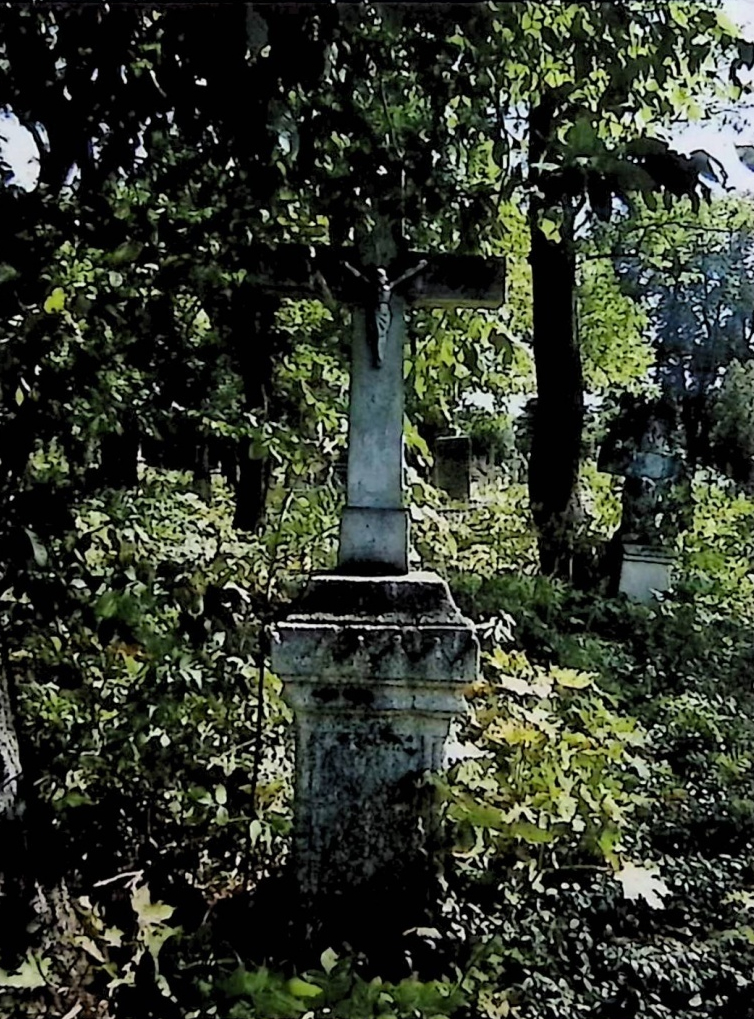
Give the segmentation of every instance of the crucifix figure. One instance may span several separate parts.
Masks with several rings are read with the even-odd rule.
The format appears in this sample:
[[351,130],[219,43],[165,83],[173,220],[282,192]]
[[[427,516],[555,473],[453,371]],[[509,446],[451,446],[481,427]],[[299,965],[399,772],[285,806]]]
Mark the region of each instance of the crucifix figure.
[[[374,368],[379,368],[382,364],[392,315],[390,305],[393,291],[403,283],[420,273],[429,264],[425,258],[416,267],[405,272],[391,283],[388,278],[387,270],[381,266],[376,268],[376,294],[373,314],[368,318],[367,333]],[[374,284],[362,273],[349,263],[345,263],[346,269],[372,289]]]
[[360,257],[360,252],[352,248],[314,248],[287,245],[276,249],[259,249],[253,253],[248,283],[278,296],[321,298],[324,283],[330,296],[352,306],[353,333],[349,412],[347,499],[341,527],[338,564],[341,572],[357,574],[404,574],[408,572],[408,513],[404,505],[403,476],[404,359],[407,307],[496,308],[502,304],[504,289],[504,260],[465,255],[405,252],[384,265]]

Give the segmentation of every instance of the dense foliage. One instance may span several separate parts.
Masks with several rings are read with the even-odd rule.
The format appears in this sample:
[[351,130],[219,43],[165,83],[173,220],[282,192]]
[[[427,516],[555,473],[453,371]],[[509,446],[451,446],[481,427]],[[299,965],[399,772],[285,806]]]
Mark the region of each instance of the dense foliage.
[[[453,511],[451,531],[443,506],[426,507],[416,529],[431,528],[435,567],[447,569],[460,605],[480,622],[484,636],[484,674],[468,693],[472,711],[450,748],[450,771],[434,778],[447,822],[446,899],[440,929],[410,947],[413,958],[376,978],[335,945],[318,966],[298,970],[291,944],[275,945],[276,885],[258,885],[285,860],[290,818],[290,718],[274,676],[263,674],[262,744],[255,737],[259,667],[256,638],[266,599],[287,574],[325,564],[328,544],[316,530],[334,514],[291,500],[273,508],[265,540],[238,540],[227,486],[215,481],[210,506],[195,494],[188,476],[151,470],[141,477],[139,491],[92,498],[76,512],[81,563],[64,568],[65,550],[52,544],[39,574],[53,573],[71,589],[73,604],[66,616],[36,627],[13,657],[27,747],[33,748],[39,775],[37,811],[48,816],[39,864],[66,868],[68,927],[2,978],[7,1004],[33,1016],[80,1001],[93,1016],[102,1001],[117,1015],[320,1016],[443,1016],[670,1015],[747,1016],[751,994],[751,771],[754,713],[749,686],[752,582],[748,573],[753,505],[716,481],[698,483],[696,524],[684,541],[679,593],[652,610],[521,574],[521,562],[535,563],[534,534],[524,526],[512,542],[522,511],[500,490],[492,505]],[[323,551],[318,563],[307,559],[313,546]]]
[[[751,223],[746,202],[723,201],[699,208],[698,167],[660,138],[662,122],[680,110],[696,116],[712,94],[735,102],[754,52],[714,4],[526,3],[511,4],[2,4],[0,107],[31,132],[39,151],[39,180],[20,186],[11,145],[0,148],[0,624],[0,1015],[76,1019],[217,1019],[650,1017],[746,1019],[751,1010],[754,937],[752,621],[754,617]],[[443,899],[435,927],[419,929],[370,960],[336,943],[314,960],[287,933],[293,727],[278,678],[270,673],[266,632],[313,571],[333,566],[343,490],[349,322],[322,279],[306,301],[260,286],[260,249],[290,243],[366,246],[373,232],[380,246],[506,255],[507,299],[501,311],[413,311],[407,361],[406,471],[414,566],[439,571],[481,632],[484,662],[442,772],[428,776],[444,822]],[[648,608],[608,596],[612,541],[620,522],[620,481],[596,470],[597,449],[627,394],[649,399],[661,391],[680,406],[692,468],[675,590]],[[469,506],[451,502],[431,483],[434,441],[463,427],[485,469]]]

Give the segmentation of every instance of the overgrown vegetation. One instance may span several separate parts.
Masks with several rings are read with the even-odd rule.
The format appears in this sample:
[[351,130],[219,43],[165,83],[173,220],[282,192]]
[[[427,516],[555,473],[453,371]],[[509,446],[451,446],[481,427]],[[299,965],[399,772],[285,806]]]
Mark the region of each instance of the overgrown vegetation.
[[[462,548],[465,528],[489,557],[450,575],[458,603],[478,620],[484,639],[484,673],[468,693],[471,712],[450,747],[450,771],[432,778],[443,806],[448,853],[444,915],[438,931],[424,931],[397,972],[378,978],[337,945],[313,968],[297,971],[293,946],[274,942],[274,908],[283,886],[263,884],[285,861],[291,809],[290,718],[274,676],[264,675],[262,743],[256,741],[259,637],[273,553],[261,540],[236,538],[228,489],[216,481],[209,504],[195,495],[188,476],[149,470],[134,493],[113,490],[82,505],[76,516],[78,558],[51,544],[36,573],[70,592],[65,611],[33,629],[12,657],[25,745],[35,756],[39,867],[66,874],[68,927],[2,977],[5,1008],[33,1016],[78,1002],[93,1014],[231,1016],[554,1016],[558,1015],[749,1016],[754,939],[751,935],[754,718],[751,687],[751,597],[741,588],[732,549],[748,530],[754,504],[709,480],[698,489],[696,524],[686,539],[682,580],[675,596],[650,609],[534,576],[521,576],[519,548],[487,525],[488,507],[453,510],[453,536],[433,528],[435,550],[449,539]],[[300,573],[302,548],[311,548],[313,513],[287,502],[272,532],[282,572]]]
[[[526,3],[511,4],[280,4],[2,5],[0,105],[37,139],[40,179],[20,187],[11,145],[0,152],[0,499],[0,623],[0,1015],[23,1019],[403,1019],[754,1018],[754,795],[752,387],[752,220],[748,201],[727,197],[700,208],[699,162],[679,155],[659,134],[670,113],[702,114],[709,99],[739,100],[754,50],[715,5],[691,3]],[[263,246],[359,243],[385,214],[401,225],[403,243],[431,251],[474,251],[507,257],[507,300],[501,311],[413,311],[405,364],[407,493],[412,519],[412,565],[441,573],[482,637],[483,666],[441,772],[426,776],[442,816],[443,898],[435,926],[410,932],[375,961],[336,943],[314,960],[288,934],[293,754],[291,716],[269,664],[266,632],[314,571],[333,567],[344,489],[349,322],[322,279],[307,301],[261,291]],[[596,469],[600,446],[628,398],[654,400],[661,391],[683,421],[688,474],[675,589],[646,607],[610,595],[622,482]],[[485,468],[470,505],[453,503],[432,484],[434,440],[463,426]],[[240,116],[228,95],[248,97]]]

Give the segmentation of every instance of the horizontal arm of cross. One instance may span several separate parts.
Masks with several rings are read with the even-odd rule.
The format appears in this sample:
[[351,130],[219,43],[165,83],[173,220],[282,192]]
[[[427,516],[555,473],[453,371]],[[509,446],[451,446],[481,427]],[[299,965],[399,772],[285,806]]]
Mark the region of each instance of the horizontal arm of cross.
[[[363,281],[352,267],[360,264],[358,254],[354,248],[314,247],[303,245],[282,245],[276,248],[255,247],[251,249],[246,265],[248,282],[263,292],[283,297],[300,298],[322,298],[330,295],[343,303],[361,305],[368,303],[368,292]],[[418,307],[461,307],[498,308],[504,302],[505,260],[447,253],[434,254],[406,252],[389,267],[389,279],[398,279],[425,259],[427,266],[406,282],[401,291],[408,304]]]

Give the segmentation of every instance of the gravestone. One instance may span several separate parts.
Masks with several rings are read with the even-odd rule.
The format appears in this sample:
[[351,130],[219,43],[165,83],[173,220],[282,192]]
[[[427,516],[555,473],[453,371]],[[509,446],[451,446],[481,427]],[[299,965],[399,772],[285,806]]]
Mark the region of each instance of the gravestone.
[[434,445],[435,467],[435,484],[446,492],[452,500],[469,502],[471,490],[471,438],[467,435],[460,436],[441,436],[436,439]]
[[657,594],[669,591],[672,586],[676,539],[684,523],[684,508],[688,500],[683,484],[685,474],[681,436],[674,408],[665,401],[647,401],[624,398],[621,415],[609,433],[601,449],[598,465],[601,470],[625,477],[622,501],[622,520],[618,535],[621,545],[621,560],[617,589],[635,601],[649,604]]
[[[453,255],[395,257],[386,270],[353,251],[310,252],[308,271],[301,269],[297,285],[303,289],[317,274],[336,297],[354,306],[346,505],[340,535],[337,572],[314,577],[296,610],[272,631],[272,667],[284,682],[284,695],[295,714],[296,750],[293,867],[311,940],[323,946],[337,940],[365,946],[377,930],[399,932],[426,922],[435,895],[436,867],[433,857],[434,814],[430,789],[421,783],[424,773],[439,768],[451,719],[464,711],[463,687],[477,675],[478,647],[473,625],[459,614],[444,581],[432,573],[408,572],[408,514],[404,503],[403,448],[405,307],[409,306],[499,306],[503,293],[501,262]],[[270,286],[275,280],[268,261],[266,272],[256,274]]]

